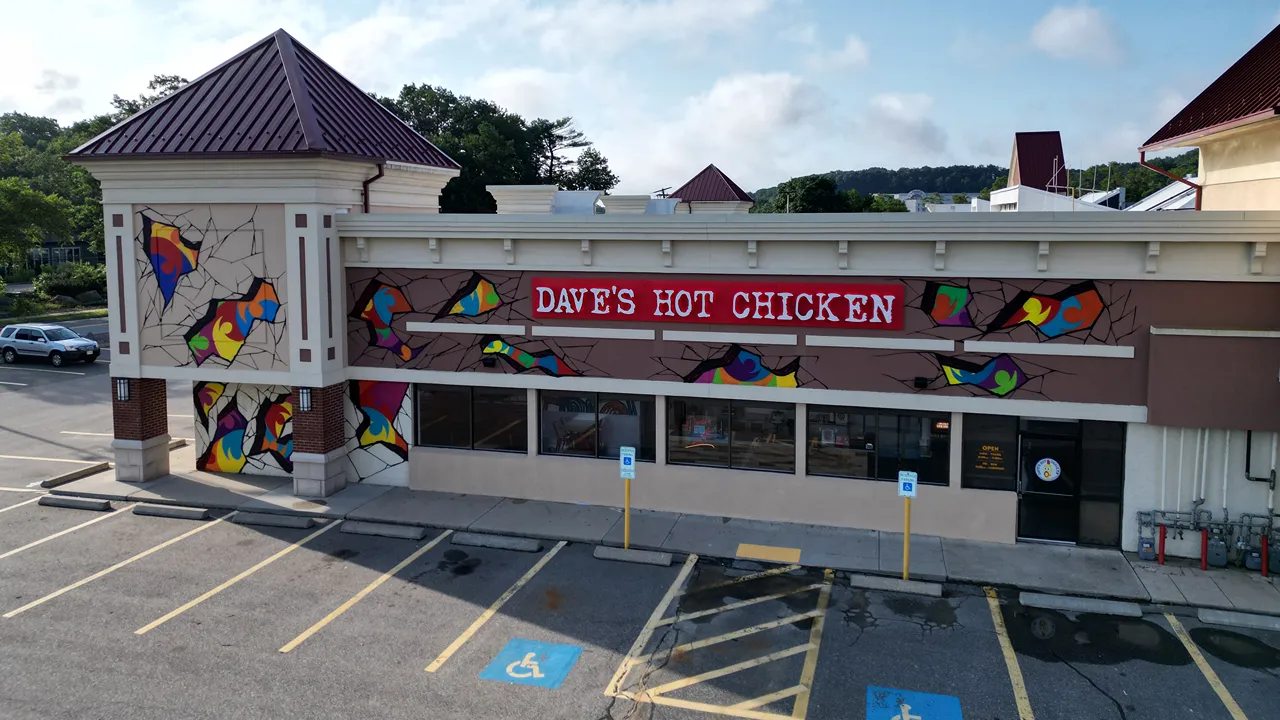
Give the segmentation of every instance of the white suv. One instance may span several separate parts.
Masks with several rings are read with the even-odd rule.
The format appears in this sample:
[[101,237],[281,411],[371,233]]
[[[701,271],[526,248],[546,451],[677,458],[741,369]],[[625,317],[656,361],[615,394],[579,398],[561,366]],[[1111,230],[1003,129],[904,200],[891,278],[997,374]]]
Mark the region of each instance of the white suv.
[[46,359],[56,367],[61,367],[65,362],[82,361],[92,364],[99,356],[101,351],[97,341],[85,338],[62,326],[49,324],[20,324],[6,326],[0,332],[0,355],[5,363],[13,363],[24,357],[34,357]]

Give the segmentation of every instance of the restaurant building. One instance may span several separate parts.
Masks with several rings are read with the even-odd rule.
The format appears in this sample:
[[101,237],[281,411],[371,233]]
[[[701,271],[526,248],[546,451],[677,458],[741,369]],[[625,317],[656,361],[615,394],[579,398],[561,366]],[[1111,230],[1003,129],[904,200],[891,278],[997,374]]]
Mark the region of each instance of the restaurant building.
[[604,213],[560,213],[554,186],[494,187],[497,215],[438,214],[439,191],[460,168],[282,30],[73,153],[102,182],[109,267],[117,474],[138,481],[192,468],[169,468],[163,412],[167,380],[191,380],[199,471],[288,475],[300,496],[326,496],[352,483],[390,484],[424,490],[618,506],[618,448],[632,445],[641,461],[632,497],[638,508],[885,530],[901,528],[898,472],[915,471],[921,484],[912,526],[924,534],[1012,543],[1018,538],[1134,547],[1136,511],[1187,506],[1207,493],[1232,513],[1266,511],[1270,488],[1245,477],[1270,471],[1280,420],[1280,252],[1280,212],[753,215],[744,212],[751,198],[712,166],[664,202],[637,196],[601,196]]

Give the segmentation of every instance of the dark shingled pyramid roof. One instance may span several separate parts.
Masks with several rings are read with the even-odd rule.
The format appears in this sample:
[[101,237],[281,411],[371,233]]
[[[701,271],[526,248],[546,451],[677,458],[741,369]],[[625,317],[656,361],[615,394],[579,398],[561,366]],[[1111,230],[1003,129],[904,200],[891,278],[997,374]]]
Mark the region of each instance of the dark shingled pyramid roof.
[[1151,150],[1170,146],[1179,141],[1188,141],[1198,137],[1277,115],[1280,102],[1280,26],[1277,26],[1152,136],[1140,149]]
[[154,105],[138,113],[69,153],[73,159],[136,157],[278,157],[319,156],[380,162],[391,161],[459,170],[458,164],[284,31],[279,30]]
[[1062,192],[1067,184],[1067,176],[1062,141],[1059,131],[1039,131],[1037,132],[1016,132],[1015,137],[1008,186],[1020,185],[1053,192]]
[[713,164],[710,164],[681,187],[668,195],[677,198],[684,202],[753,202],[753,198]]

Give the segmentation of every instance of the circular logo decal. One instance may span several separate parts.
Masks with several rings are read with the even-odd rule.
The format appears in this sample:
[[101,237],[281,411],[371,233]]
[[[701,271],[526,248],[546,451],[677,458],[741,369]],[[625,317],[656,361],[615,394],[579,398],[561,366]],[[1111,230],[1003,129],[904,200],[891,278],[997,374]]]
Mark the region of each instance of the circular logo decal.
[[1046,482],[1052,482],[1057,480],[1061,475],[1061,466],[1057,461],[1051,458],[1043,458],[1036,463],[1035,468],[1035,472],[1038,478]]

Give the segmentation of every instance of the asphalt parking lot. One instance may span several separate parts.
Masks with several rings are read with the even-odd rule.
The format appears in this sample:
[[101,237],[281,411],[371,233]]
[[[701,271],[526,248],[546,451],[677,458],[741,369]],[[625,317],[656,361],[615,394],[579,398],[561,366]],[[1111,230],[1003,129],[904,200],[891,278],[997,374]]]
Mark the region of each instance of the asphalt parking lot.
[[[1211,681],[1159,611],[1134,619],[1056,613],[1020,607],[1012,594],[997,596],[998,615],[981,588],[953,587],[940,599],[850,588],[842,577],[818,570],[694,558],[659,568],[593,559],[590,545],[548,543],[539,554],[465,547],[436,531],[417,542],[343,533],[340,524],[285,529],[137,516],[124,504],[109,514],[52,508],[29,502],[34,492],[6,491],[0,493],[0,686],[5,718],[249,718],[370,716],[394,718],[893,718],[903,713],[918,718],[1276,718],[1280,671],[1280,636],[1199,626],[1191,617],[1176,618],[1216,678]],[[946,700],[912,693],[954,697],[962,714],[948,714]],[[1240,708],[1233,716],[1215,684]],[[1016,671],[1004,656],[1002,638],[1007,639]]]

